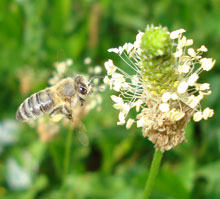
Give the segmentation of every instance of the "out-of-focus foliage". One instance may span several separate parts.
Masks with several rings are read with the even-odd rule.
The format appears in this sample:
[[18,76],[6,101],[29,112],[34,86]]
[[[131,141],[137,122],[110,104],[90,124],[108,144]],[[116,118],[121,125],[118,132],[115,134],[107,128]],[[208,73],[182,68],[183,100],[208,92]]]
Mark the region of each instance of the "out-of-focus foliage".
[[[0,121],[0,198],[37,199],[35,198],[48,199],[72,198],[79,199],[125,199],[141,198],[148,173],[153,151],[152,145],[147,139],[142,137],[141,130],[134,127],[128,131],[123,127],[116,126],[117,114],[113,108],[109,97],[112,93],[108,91],[104,92],[102,108],[99,112],[94,110],[89,113],[83,120],[90,145],[85,146],[80,142],[78,129],[72,134],[69,129],[61,124],[62,129],[56,137],[46,144],[40,141],[35,127],[15,121],[15,115],[18,105],[28,96],[46,87],[53,70],[53,63],[71,57],[74,61],[73,73],[77,71],[86,73],[88,66],[82,62],[88,56],[92,58],[92,65],[102,65],[112,55],[107,53],[108,48],[119,46],[128,41],[134,41],[137,30],[144,30],[147,24],[151,24],[167,26],[170,31],[182,28],[187,30],[186,34],[188,38],[194,38],[195,48],[205,44],[209,50],[207,56],[217,60],[215,68],[207,75],[203,73],[201,78],[210,83],[213,93],[204,103],[215,110],[215,115],[212,119],[196,124],[190,123],[187,128],[187,136],[188,142],[182,144],[171,151],[165,153],[161,169],[153,190],[152,198],[192,199],[197,198],[220,198],[220,127],[219,123],[220,113],[220,73],[220,66],[218,60],[220,49],[220,0],[214,0],[180,0],[176,1],[166,0],[162,1],[128,0],[102,0],[98,1],[88,0],[0,0],[0,9]],[[119,60],[117,64],[122,64]]]

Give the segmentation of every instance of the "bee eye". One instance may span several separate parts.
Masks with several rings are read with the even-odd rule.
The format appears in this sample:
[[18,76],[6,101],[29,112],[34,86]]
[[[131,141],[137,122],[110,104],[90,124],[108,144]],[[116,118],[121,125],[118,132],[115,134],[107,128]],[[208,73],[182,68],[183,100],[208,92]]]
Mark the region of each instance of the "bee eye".
[[83,95],[87,94],[87,89],[85,87],[81,86],[79,86],[78,89],[79,93],[83,94]]

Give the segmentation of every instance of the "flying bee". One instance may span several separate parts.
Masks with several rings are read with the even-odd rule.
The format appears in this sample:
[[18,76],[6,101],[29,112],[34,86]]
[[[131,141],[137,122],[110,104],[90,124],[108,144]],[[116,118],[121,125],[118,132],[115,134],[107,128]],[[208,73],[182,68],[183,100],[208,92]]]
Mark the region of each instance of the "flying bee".
[[16,114],[16,119],[25,122],[31,121],[29,120],[34,120],[47,113],[52,118],[57,115],[62,115],[67,118],[72,120],[72,110],[80,103],[82,107],[86,99],[86,98],[91,92],[90,82],[87,82],[83,76],[79,75],[74,78],[66,78],[61,80],[53,86],[47,88],[36,93],[32,95],[23,102],[19,107]]

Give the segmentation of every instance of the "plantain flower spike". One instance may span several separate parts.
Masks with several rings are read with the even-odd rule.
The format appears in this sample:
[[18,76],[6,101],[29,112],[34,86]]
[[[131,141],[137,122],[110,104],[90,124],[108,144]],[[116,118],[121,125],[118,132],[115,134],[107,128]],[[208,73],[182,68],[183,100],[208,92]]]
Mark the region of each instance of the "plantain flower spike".
[[[185,128],[191,117],[197,122],[202,119],[206,120],[214,114],[213,110],[209,108],[201,109],[200,102],[205,96],[211,94],[210,85],[207,83],[198,83],[199,75],[203,70],[207,71],[211,70],[215,63],[215,60],[208,58],[203,58],[202,53],[208,50],[203,44],[199,49],[194,49],[190,47],[193,43],[193,39],[188,39],[182,34],[186,31],[183,29],[177,30],[170,33],[165,27],[151,25],[146,28],[145,32],[138,32],[135,43],[126,43],[118,48],[109,49],[108,51],[118,54],[128,67],[125,71],[120,67],[115,66],[112,60],[105,61],[105,66],[107,73],[104,79],[104,83],[110,86],[110,89],[114,90],[119,93],[110,97],[114,103],[113,107],[119,111],[119,118],[118,125],[126,125],[126,128],[130,128],[135,122],[137,126],[142,128],[143,136],[147,138],[154,143],[155,148],[162,151],[169,150],[176,146],[185,140]],[[132,108],[136,109],[137,114],[136,118],[131,118],[127,115]],[[132,73],[127,71],[133,71],[133,75]]]

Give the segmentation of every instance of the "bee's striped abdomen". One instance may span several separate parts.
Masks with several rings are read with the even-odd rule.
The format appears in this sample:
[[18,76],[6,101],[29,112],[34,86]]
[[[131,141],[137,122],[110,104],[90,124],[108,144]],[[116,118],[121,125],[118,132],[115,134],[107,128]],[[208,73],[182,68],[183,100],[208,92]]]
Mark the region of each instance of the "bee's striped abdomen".
[[49,89],[46,89],[34,94],[25,100],[20,106],[17,111],[16,118],[19,120],[24,121],[33,120],[41,116],[45,113],[46,113],[50,112],[55,105],[55,103],[53,99],[52,98],[51,93]]

